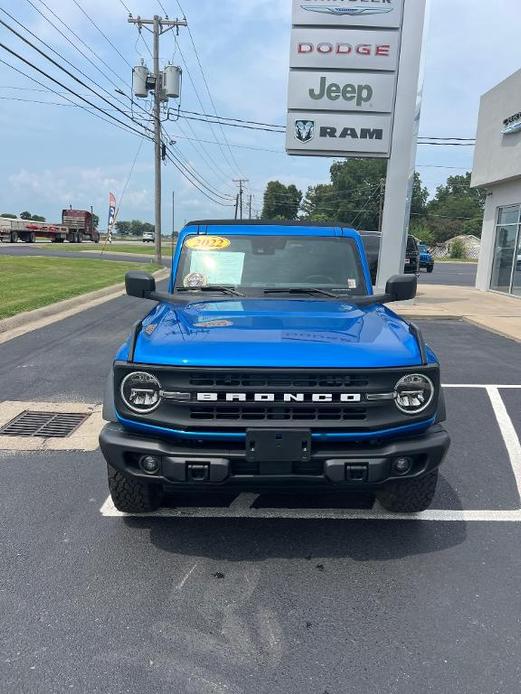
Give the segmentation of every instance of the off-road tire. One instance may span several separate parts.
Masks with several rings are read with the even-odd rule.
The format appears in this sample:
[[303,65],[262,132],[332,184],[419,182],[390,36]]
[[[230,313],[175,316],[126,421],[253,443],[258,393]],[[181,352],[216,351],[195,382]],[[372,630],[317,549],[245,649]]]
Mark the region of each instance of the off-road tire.
[[129,513],[141,513],[152,512],[160,507],[162,499],[162,491],[160,487],[151,483],[145,482],[139,479],[128,477],[108,464],[108,483],[111,496],[114,504],[118,511]]
[[399,480],[388,483],[382,490],[377,493],[377,498],[379,502],[387,511],[400,513],[417,513],[425,510],[430,506],[435,494],[438,477],[438,469],[417,479],[403,480]]

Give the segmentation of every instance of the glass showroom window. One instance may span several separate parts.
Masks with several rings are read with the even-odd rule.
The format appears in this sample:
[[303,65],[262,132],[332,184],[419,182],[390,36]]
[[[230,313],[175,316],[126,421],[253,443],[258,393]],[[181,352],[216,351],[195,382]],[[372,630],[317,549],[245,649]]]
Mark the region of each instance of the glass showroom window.
[[507,293],[513,293],[521,295],[521,240],[520,236],[521,208],[520,204],[506,207],[499,208],[496,228],[495,247],[490,289]]

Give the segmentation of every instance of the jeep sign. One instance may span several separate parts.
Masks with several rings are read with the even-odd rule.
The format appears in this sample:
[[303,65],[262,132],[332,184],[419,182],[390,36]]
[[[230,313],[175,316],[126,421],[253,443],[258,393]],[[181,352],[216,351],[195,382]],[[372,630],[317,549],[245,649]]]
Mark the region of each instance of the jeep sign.
[[393,74],[378,73],[374,74],[352,72],[310,71],[295,70],[290,73],[288,102],[290,109],[301,109],[336,111],[361,111],[385,113],[391,113],[394,104],[395,79]]
[[366,27],[397,28],[401,27],[403,0],[295,0],[293,6],[293,25],[305,25],[343,27]]
[[297,111],[288,113],[287,134],[287,148],[292,150],[292,154],[309,155],[335,156],[341,153],[347,153],[351,156],[389,157],[390,147],[392,119],[391,115],[380,115],[353,113],[334,114],[326,112]]

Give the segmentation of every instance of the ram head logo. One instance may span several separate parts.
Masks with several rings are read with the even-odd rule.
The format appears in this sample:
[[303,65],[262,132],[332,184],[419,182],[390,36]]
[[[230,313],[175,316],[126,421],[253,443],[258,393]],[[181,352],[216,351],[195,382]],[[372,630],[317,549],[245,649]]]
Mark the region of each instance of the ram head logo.
[[295,136],[297,140],[304,143],[309,141],[314,138],[315,130],[315,122],[310,120],[297,120],[295,123]]

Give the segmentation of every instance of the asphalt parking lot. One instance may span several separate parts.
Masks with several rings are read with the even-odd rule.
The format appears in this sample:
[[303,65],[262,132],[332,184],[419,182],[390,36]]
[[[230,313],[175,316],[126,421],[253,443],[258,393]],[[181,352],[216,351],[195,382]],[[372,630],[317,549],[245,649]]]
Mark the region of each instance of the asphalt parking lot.
[[475,286],[477,267],[477,263],[449,262],[436,262],[432,273],[428,273],[424,270],[420,271],[419,284],[434,284],[460,286]]
[[[150,518],[120,517],[107,500],[105,468],[99,451],[0,452],[0,491],[3,537],[0,571],[0,681],[4,692],[184,692],[198,694],[344,694],[348,692],[516,692],[521,674],[521,643],[519,639],[521,507],[521,368],[519,344],[462,322],[422,322],[424,334],[442,361],[452,446],[433,507],[416,519],[388,518],[366,499],[247,496],[212,501],[199,513],[184,499]],[[147,311],[143,303],[125,296],[0,345],[1,400],[100,403],[105,377],[115,349],[125,339],[131,323]]]

